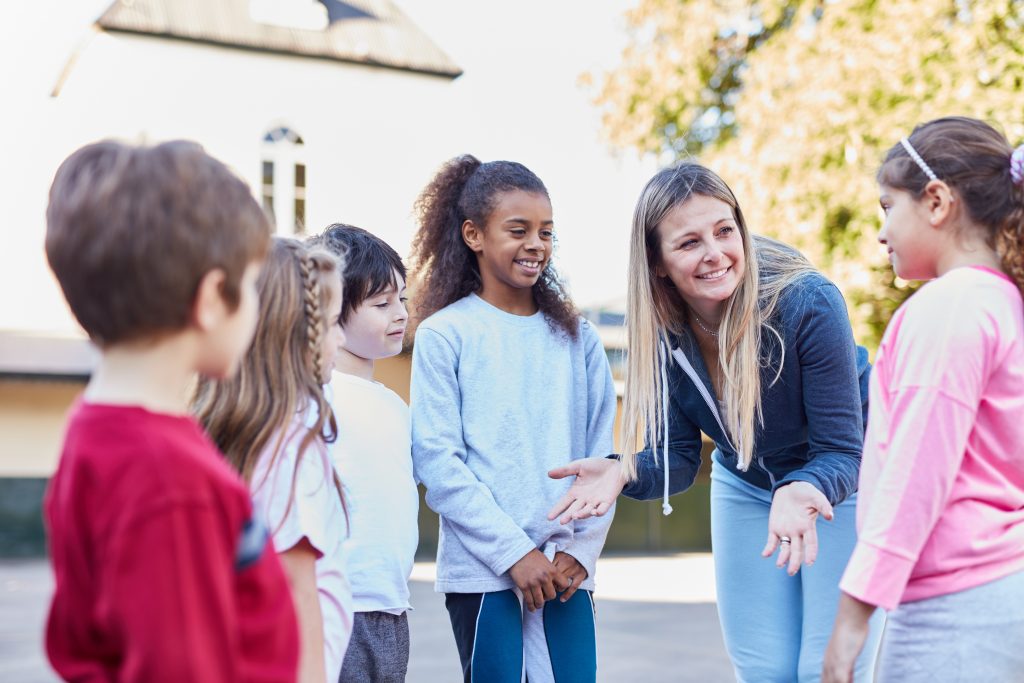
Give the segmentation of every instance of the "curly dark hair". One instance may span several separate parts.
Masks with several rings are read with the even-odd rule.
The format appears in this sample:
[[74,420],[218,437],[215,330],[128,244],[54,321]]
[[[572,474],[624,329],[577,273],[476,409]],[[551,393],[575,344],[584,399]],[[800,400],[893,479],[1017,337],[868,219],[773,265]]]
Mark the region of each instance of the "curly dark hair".
[[[417,198],[415,209],[420,226],[412,245],[410,281],[415,312],[412,321],[414,325],[452,303],[480,289],[482,283],[477,257],[463,240],[462,225],[468,219],[481,226],[485,225],[501,193],[518,190],[548,196],[547,189],[539,178],[522,164],[508,161],[481,162],[471,155],[462,155],[447,162]],[[579,313],[564,288],[553,265],[549,263],[532,289],[534,300],[553,331],[562,333],[574,340],[578,335]]]

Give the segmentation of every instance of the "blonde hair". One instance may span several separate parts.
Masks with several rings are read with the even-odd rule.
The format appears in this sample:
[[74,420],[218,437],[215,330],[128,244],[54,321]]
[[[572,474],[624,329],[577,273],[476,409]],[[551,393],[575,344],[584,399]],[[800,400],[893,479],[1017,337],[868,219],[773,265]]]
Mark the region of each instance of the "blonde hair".
[[[657,228],[671,210],[696,195],[718,199],[731,206],[741,237],[745,268],[737,288],[727,300],[718,338],[720,365],[724,379],[725,427],[730,444],[738,456],[740,469],[747,470],[753,457],[756,428],[763,423],[761,368],[769,361],[761,355],[762,336],[766,333],[778,339],[780,352],[784,354],[783,336],[770,324],[782,292],[800,277],[816,271],[809,261],[795,250],[775,240],[750,234],[735,196],[725,182],[712,171],[696,163],[685,162],[658,172],[645,186],[636,205],[631,232],[627,303],[628,347],[621,444],[623,467],[630,479],[636,479],[635,453],[640,433],[654,446],[663,438],[662,378],[658,371],[660,362],[672,362],[667,353],[659,362],[659,344],[670,350],[669,337],[681,335],[690,318],[689,308],[669,279],[656,276],[655,267],[661,262]],[[779,357],[774,379],[781,373],[784,355]]]
[[[322,385],[322,339],[332,321],[325,317],[332,289],[329,278],[337,279],[333,286],[340,292],[341,265],[333,255],[321,249],[308,249],[295,239],[275,238],[257,284],[259,295],[259,317],[252,344],[234,377],[217,380],[206,378],[200,380],[193,401],[193,410],[210,436],[250,487],[258,459],[276,435],[267,469],[271,471],[289,433],[288,428],[299,412],[315,406],[317,418],[307,429],[299,445],[295,466],[296,473],[306,451],[316,438],[333,443],[337,434],[336,420]],[[344,506],[340,482],[334,473],[334,483]],[[293,489],[285,513],[286,517],[294,498],[294,476]]]

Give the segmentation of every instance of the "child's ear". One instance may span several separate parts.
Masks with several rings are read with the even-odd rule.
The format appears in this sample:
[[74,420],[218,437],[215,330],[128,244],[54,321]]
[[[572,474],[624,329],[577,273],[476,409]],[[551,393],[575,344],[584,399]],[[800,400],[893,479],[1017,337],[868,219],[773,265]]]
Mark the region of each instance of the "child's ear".
[[201,331],[205,332],[217,326],[230,312],[222,292],[226,277],[225,271],[218,268],[207,272],[200,281],[193,304],[192,313],[193,324]]
[[482,230],[476,226],[474,222],[470,220],[465,220],[462,226],[462,236],[464,241],[471,250],[476,253],[482,252]]
[[929,214],[929,221],[932,226],[941,226],[954,212],[956,198],[951,188],[943,180],[931,180],[925,187],[922,199],[925,203]]

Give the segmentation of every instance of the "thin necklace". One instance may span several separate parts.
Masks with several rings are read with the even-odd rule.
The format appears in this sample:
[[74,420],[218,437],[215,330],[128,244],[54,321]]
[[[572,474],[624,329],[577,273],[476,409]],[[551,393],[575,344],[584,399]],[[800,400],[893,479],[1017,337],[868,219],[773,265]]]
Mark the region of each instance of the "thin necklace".
[[693,317],[699,327],[706,333],[712,337],[716,339],[719,337],[719,331],[711,329],[702,322],[700,317],[693,311]]

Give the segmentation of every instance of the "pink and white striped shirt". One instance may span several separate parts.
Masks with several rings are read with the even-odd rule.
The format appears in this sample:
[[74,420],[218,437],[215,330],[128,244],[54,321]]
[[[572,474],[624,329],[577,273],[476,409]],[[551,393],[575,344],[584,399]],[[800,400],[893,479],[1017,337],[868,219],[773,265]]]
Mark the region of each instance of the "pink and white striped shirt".
[[895,313],[883,337],[871,380],[868,428],[860,473],[857,515],[858,542],[839,586],[846,594],[890,610],[901,603],[957,592],[1024,570],[1024,303],[1016,285],[1002,273],[979,267],[958,268],[927,284]]

